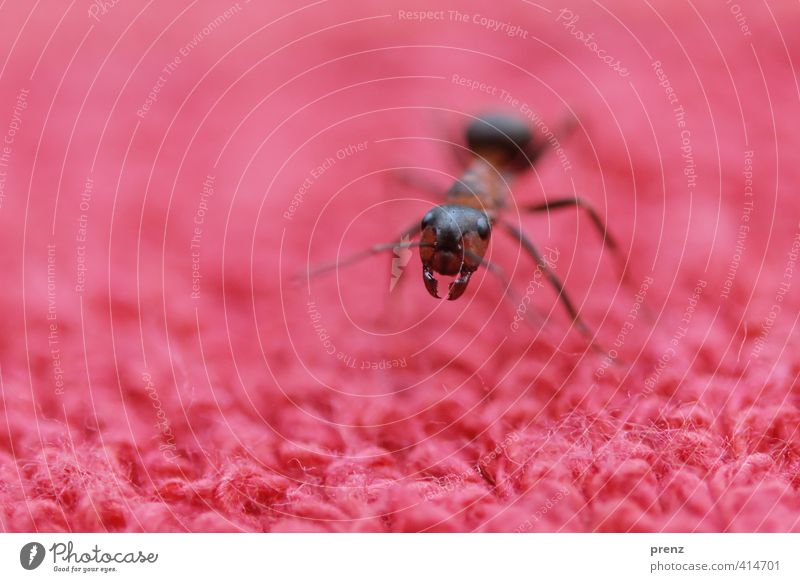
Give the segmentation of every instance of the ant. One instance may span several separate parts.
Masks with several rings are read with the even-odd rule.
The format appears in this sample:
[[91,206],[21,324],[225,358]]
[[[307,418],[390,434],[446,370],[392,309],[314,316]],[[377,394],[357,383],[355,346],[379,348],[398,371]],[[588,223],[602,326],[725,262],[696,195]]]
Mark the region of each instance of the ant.
[[[396,242],[376,245],[335,263],[320,266],[308,272],[308,277],[351,264],[364,258],[384,251],[415,247],[420,249],[423,282],[428,293],[436,298],[440,298],[437,274],[456,277],[449,283],[447,300],[456,300],[464,294],[471,277],[482,264],[498,275],[498,268],[485,259],[493,229],[499,226],[515,239],[532,258],[554,289],[574,324],[591,340],[592,335],[565,290],[562,282],[525,233],[502,216],[511,195],[509,183],[533,165],[547,149],[546,143],[535,140],[528,125],[517,117],[494,112],[475,118],[467,127],[465,137],[471,160],[461,176],[446,192],[445,203],[437,206],[426,213],[420,222],[405,230]],[[518,205],[521,211],[534,213],[576,207],[585,211],[602,238],[604,245],[621,260],[625,277],[624,261],[618,246],[595,209],[581,197],[564,197],[539,203]],[[404,242],[419,235],[419,242]]]

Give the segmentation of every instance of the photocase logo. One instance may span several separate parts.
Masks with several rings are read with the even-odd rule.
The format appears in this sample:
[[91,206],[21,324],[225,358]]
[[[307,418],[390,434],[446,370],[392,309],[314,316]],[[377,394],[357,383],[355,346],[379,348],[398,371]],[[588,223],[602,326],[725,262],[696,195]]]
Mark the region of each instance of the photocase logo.
[[393,291],[399,280],[402,274],[404,269],[408,264],[412,256],[412,252],[407,246],[410,240],[409,235],[403,235],[401,238],[399,243],[393,250],[394,255],[392,259],[392,270],[389,288],[390,293]]
[[23,568],[27,570],[33,570],[40,566],[45,557],[45,549],[43,545],[37,542],[30,542],[23,546],[20,552],[20,562]]

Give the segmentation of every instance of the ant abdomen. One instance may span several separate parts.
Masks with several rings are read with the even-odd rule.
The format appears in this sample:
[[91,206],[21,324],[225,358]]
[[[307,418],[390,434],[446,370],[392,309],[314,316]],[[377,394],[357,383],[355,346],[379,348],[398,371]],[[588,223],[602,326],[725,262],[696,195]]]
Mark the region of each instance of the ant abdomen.
[[466,132],[467,146],[473,151],[479,154],[486,152],[496,152],[501,153],[508,159],[523,157],[528,151],[531,144],[532,136],[530,129],[524,121],[512,115],[501,113],[488,113],[477,118],[468,125]]

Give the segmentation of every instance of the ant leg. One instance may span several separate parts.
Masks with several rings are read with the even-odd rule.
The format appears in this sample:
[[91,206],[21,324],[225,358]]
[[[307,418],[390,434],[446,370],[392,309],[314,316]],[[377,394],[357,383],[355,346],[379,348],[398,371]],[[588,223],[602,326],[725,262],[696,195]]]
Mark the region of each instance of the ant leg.
[[404,249],[408,249],[412,246],[422,246],[421,243],[411,244],[410,240],[420,234],[420,222],[416,221],[402,232],[398,238],[393,249],[393,254],[390,267],[391,277],[389,285],[389,292],[392,293],[400,281],[402,275],[411,258],[411,251],[401,252],[397,252]]
[[590,341],[593,348],[597,349],[598,347],[594,340],[594,335],[589,328],[583,321],[573,303],[567,294],[561,281],[533,244],[524,233],[524,232],[506,221],[499,221],[506,231],[517,240],[526,251],[535,261],[538,267],[545,275],[550,283],[557,292],[559,298],[570,316],[573,323]]
[[[537,331],[540,331],[542,323],[546,320],[544,314],[536,307],[531,302],[525,310],[523,318],[518,320],[516,318],[519,314],[520,306],[522,302],[519,296],[514,292],[509,279],[507,278],[503,269],[498,265],[482,257],[481,264],[486,267],[488,271],[495,275],[503,288],[503,297],[516,312],[515,321],[523,321]],[[566,352],[542,337],[541,341],[556,352],[568,355],[579,356],[583,354],[579,353]],[[597,352],[605,355],[605,352],[595,343],[591,341],[591,347]]]
[[[395,242],[378,244],[351,255],[343,259],[319,265],[306,271],[305,278],[310,279],[326,272],[339,268],[349,266],[373,255],[390,250],[394,251],[402,249],[407,249],[422,246],[422,243],[416,242],[411,242],[411,238],[419,234],[420,230],[419,222],[415,222],[413,225],[404,230]],[[298,274],[295,278],[300,279],[302,274]]]
[[614,252],[618,252],[619,248],[616,242],[609,232],[606,226],[596,211],[590,203],[584,199],[579,197],[565,197],[547,201],[537,204],[530,204],[520,205],[520,209],[527,212],[548,212],[552,210],[575,207],[585,210],[589,216],[595,227],[603,238],[605,244]]
[[583,198],[574,196],[555,199],[537,204],[529,204],[521,205],[520,209],[527,212],[548,212],[552,210],[574,207],[585,210],[596,229],[603,239],[603,243],[612,253],[619,264],[623,280],[627,280],[627,259],[622,253],[619,246],[616,241],[610,233],[607,227],[597,212],[591,204]]
[[[521,299],[514,291],[510,281],[502,268],[498,265],[484,258],[481,262],[484,267],[496,277],[503,291],[503,296],[514,308],[521,303]],[[543,315],[539,312],[537,308],[533,307],[537,320],[533,323],[540,324],[544,321]],[[530,312],[526,309],[525,313],[526,317],[530,317]],[[528,320],[529,324],[532,321]]]
[[[504,270],[498,265],[485,259],[481,259],[481,264],[486,267],[489,272],[496,276],[503,289],[503,297],[508,303],[511,308],[515,310],[515,321],[523,321],[536,331],[540,331],[542,324],[545,320],[544,314],[533,304],[529,303],[523,313],[523,317],[517,320],[522,303],[522,299],[514,291],[510,281],[505,274]],[[565,352],[557,346],[548,342],[545,338],[540,340],[556,352],[577,356],[582,354],[578,353]],[[596,351],[601,351],[605,356],[605,353],[592,341],[592,348]]]
[[404,242],[394,241],[396,242],[378,244],[361,251],[348,256],[341,260],[323,264],[310,269],[306,272],[305,277],[309,279],[329,271],[345,267],[350,266],[370,256],[383,252],[396,249],[406,249],[423,246],[423,243],[417,242]]

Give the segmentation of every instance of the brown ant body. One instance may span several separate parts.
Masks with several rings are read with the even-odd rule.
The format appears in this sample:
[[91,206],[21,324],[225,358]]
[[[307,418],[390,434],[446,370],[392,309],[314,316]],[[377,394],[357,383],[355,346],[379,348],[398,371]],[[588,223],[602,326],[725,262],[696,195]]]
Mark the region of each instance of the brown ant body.
[[[489,114],[475,119],[466,129],[466,143],[472,159],[465,171],[446,193],[445,203],[435,207],[425,214],[421,222],[406,230],[400,238],[419,236],[419,242],[397,242],[378,245],[336,263],[320,267],[310,272],[309,276],[354,262],[372,254],[400,248],[419,247],[424,285],[432,296],[438,298],[438,282],[434,273],[456,277],[449,285],[447,299],[456,300],[465,292],[472,275],[482,264],[494,270],[485,258],[493,228],[499,226],[512,236],[533,259],[554,288],[572,320],[584,334],[590,335],[577,310],[565,291],[561,281],[524,232],[502,217],[511,195],[509,184],[544,153],[547,145],[534,140],[529,127],[518,118],[502,114]],[[546,212],[560,208],[577,207],[586,211],[609,249],[618,255],[618,248],[596,211],[583,198],[565,197],[536,204],[518,206],[520,210],[528,212]]]

